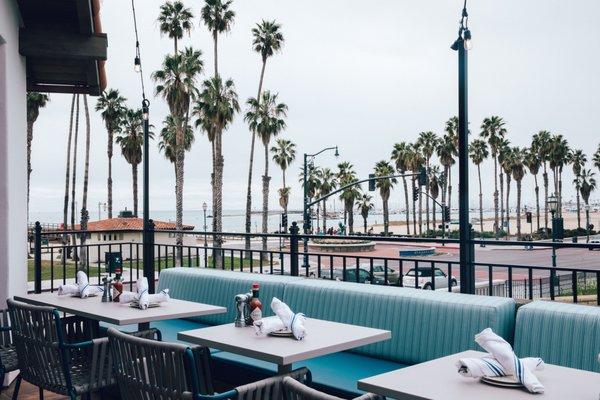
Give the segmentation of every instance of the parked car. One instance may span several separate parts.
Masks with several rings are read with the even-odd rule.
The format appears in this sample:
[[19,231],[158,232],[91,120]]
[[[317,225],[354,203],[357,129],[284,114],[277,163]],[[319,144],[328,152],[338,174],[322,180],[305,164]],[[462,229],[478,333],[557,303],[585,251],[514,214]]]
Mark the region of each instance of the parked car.
[[[387,281],[392,284],[396,284],[399,279],[399,272],[391,267],[386,267],[380,264],[374,264],[372,271],[374,276],[381,279],[383,281],[385,281],[386,277],[385,269],[387,269]],[[370,264],[362,265],[361,263],[361,267],[370,270]]]
[[322,269],[321,273],[321,277],[325,279],[332,279],[342,281],[354,282],[363,283],[384,284],[386,283],[383,277],[373,276],[367,269],[363,268],[358,268],[358,281],[357,278],[357,269],[354,267],[348,267],[345,272],[342,268],[333,268],[333,276],[332,278],[330,270],[326,268]]
[[[435,283],[435,289],[444,288],[448,288],[448,276],[444,271],[439,268],[434,268],[433,270],[435,282],[432,277],[432,268],[423,267],[418,269],[412,268],[403,276],[402,281],[404,287],[414,287],[421,288],[425,290],[432,290],[434,287],[433,283]],[[451,287],[457,286],[457,281],[455,277],[451,275],[450,280]],[[415,286],[415,277],[417,281]]]
[[[594,239],[589,241],[589,244],[600,245],[600,239]],[[600,250],[600,247],[589,247],[589,250],[592,251],[596,250]]]

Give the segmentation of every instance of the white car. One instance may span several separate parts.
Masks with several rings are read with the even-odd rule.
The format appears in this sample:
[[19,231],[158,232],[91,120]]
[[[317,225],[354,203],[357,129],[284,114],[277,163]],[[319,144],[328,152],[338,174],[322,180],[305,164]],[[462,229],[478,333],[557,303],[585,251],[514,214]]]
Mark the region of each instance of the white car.
[[[589,241],[589,244],[600,245],[600,239],[594,239]],[[596,250],[600,250],[600,247],[589,247],[589,250],[592,251]]]
[[[447,274],[439,268],[434,268],[433,272],[435,277],[435,281],[432,280],[432,268],[424,267],[417,270],[413,268],[409,270],[402,278],[403,286],[415,288],[413,287],[421,288],[425,290],[432,290],[434,287],[433,282],[435,282],[435,289],[444,288],[448,288],[448,282],[449,280]],[[450,284],[452,287],[457,286],[457,281],[455,277],[451,275],[450,280]],[[415,286],[415,277],[417,281]]]

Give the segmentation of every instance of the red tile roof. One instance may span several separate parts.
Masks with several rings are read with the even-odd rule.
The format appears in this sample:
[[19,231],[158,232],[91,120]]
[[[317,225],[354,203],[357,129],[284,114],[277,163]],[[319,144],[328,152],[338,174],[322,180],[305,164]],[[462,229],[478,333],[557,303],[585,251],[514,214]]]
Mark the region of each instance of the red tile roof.
[[[143,226],[143,219],[139,218],[114,218],[110,219],[106,219],[97,221],[88,221],[88,230],[91,231],[116,230],[142,230]],[[164,230],[172,230],[176,229],[176,223],[154,220],[155,229]],[[183,225],[183,230],[193,230],[195,226],[187,225]],[[81,226],[76,225],[74,230],[79,230]]]

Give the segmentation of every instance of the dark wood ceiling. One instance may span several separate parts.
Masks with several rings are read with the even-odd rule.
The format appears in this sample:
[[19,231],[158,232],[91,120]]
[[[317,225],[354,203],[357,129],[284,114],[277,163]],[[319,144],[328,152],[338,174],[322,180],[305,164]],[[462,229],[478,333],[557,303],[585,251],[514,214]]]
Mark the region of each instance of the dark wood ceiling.
[[84,93],[98,96],[105,86],[103,65],[107,54],[107,36],[99,31],[99,0],[17,0],[21,12],[22,24],[20,32],[20,54],[26,57],[28,90],[33,91],[67,93]]

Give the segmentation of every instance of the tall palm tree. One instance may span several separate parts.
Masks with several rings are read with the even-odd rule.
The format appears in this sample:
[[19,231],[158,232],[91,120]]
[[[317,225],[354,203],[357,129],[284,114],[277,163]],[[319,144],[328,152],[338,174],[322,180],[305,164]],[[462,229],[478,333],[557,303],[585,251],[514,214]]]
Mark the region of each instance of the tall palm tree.
[[[77,166],[78,144],[79,119],[80,107],[80,97],[78,94],[76,98],[75,115],[74,133],[73,142],[73,160],[71,176],[71,206],[70,204],[71,212],[71,216],[70,220],[71,224],[71,230],[75,230],[76,213],[75,206],[76,198]],[[72,240],[73,245],[76,245],[76,237],[73,235]],[[73,254],[76,260],[76,257],[75,251]]]
[[367,222],[368,216],[370,211],[374,209],[374,205],[372,202],[372,196],[366,193],[364,193],[356,202],[355,204],[363,219],[363,225],[364,233],[367,234]]
[[498,160],[501,167],[500,184],[500,200],[504,199],[503,192],[503,188],[502,171],[506,176],[506,198],[505,196],[506,203],[504,208],[506,212],[505,218],[507,229],[507,234],[510,235],[510,199],[511,177],[513,158],[513,150],[510,146],[509,141],[503,138],[500,142],[499,147]]
[[[436,151],[439,139],[435,133],[430,131],[425,132],[421,132],[417,140],[417,144],[421,150],[425,160],[426,171],[429,173],[430,167],[430,161],[432,156]],[[426,202],[426,228],[428,232],[430,229],[430,218],[429,211],[430,213],[429,200],[430,191],[429,188],[429,181],[426,185],[426,190],[427,196],[425,200]]]
[[539,192],[539,188],[537,176],[539,172],[541,165],[541,160],[538,152],[533,147],[529,147],[531,148],[526,149],[524,157],[524,163],[527,168],[534,178],[535,185],[536,207],[536,211],[537,229],[539,232],[540,226],[540,215]]
[[125,98],[121,95],[117,89],[110,89],[101,94],[95,106],[95,110],[101,112],[101,116],[105,124],[108,136],[107,152],[108,160],[107,196],[108,218],[112,218],[113,199],[112,192],[112,161],[113,151],[114,135],[119,132],[121,119],[124,109]]
[[500,228],[499,211],[498,184],[498,152],[499,148],[498,146],[500,141],[506,134],[505,123],[501,117],[497,116],[493,116],[484,119],[481,128],[480,136],[485,139],[486,139],[490,147],[492,157],[494,161],[494,192],[493,196],[494,200],[494,232],[497,239],[497,233]]
[[[310,203],[317,195],[319,188],[321,184],[319,178],[319,169],[314,167],[311,162],[307,167],[306,182],[307,192],[307,196]],[[304,185],[304,167],[300,167],[299,183]],[[309,213],[312,219],[312,214],[310,211]],[[318,229],[318,223],[317,226]]]
[[[317,172],[320,185],[319,188],[319,196],[322,197],[326,196],[329,194],[337,187],[338,183],[336,175],[330,168],[319,168]],[[324,199],[323,202],[322,214],[323,218],[323,231],[326,231],[327,227],[326,225],[327,217],[326,199]]]
[[562,216],[562,176],[563,168],[568,162],[570,149],[566,140],[562,135],[553,135],[549,144],[549,164],[553,171],[555,193],[557,194],[558,202],[558,216]]
[[405,142],[395,143],[391,156],[391,159],[395,166],[397,172],[403,175],[402,178],[405,197],[405,203],[406,207],[405,212],[406,221],[407,235],[410,235],[410,212],[408,187],[406,178],[404,175],[410,168],[410,145]]
[[[89,108],[86,94],[83,95],[84,111],[86,124],[84,166],[83,188],[80,227],[81,231],[87,231],[88,227],[89,213],[87,207],[89,172],[89,163],[90,145],[91,133]],[[87,237],[85,233],[84,235],[81,235],[80,260],[80,267],[81,269],[85,268],[88,259],[87,254],[88,250],[85,245]]]
[[[213,202],[213,232],[222,232],[222,201],[223,179],[224,159],[222,149],[222,135],[231,124],[236,113],[240,110],[238,98],[233,80],[229,79],[223,82],[219,75],[203,82],[202,89],[194,108],[193,113],[197,118],[195,125],[205,131],[213,143],[213,167],[214,175],[212,180]],[[217,267],[222,267],[222,255],[221,248],[223,239],[221,235],[213,235],[214,248],[213,255]]]
[[[175,159],[176,137],[178,122],[171,115],[167,115],[163,121],[163,127],[160,132],[160,142],[158,143],[159,151],[164,152],[165,158],[169,160],[175,168],[176,157]],[[195,139],[194,133],[191,125],[188,125],[184,132],[184,147],[185,151],[189,151]]]
[[436,151],[440,162],[444,169],[443,176],[442,204],[451,208],[450,198],[451,188],[451,167],[455,162],[454,156],[457,156],[457,150],[452,136],[445,134],[439,143]]
[[[268,21],[264,20],[252,29],[253,41],[253,50],[260,54],[262,63],[257,96],[256,99],[260,100],[262,91],[265,69],[268,58],[280,51],[284,41],[284,37],[280,30],[282,26],[274,21]],[[245,232],[249,234],[251,229],[252,190],[251,192],[254,155],[254,151],[256,136],[256,132],[252,130],[247,186],[246,208],[245,221]],[[246,236],[245,245],[246,250],[250,250],[250,236]]]
[[204,23],[211,32],[213,37],[214,55],[214,77],[218,76],[218,34],[229,32],[234,21],[235,16],[235,12],[230,9],[233,0],[205,0],[205,5],[201,11],[201,17]]
[[469,155],[473,163],[477,166],[479,188],[479,192],[480,230],[482,234],[484,232],[483,221],[483,197],[482,190],[481,169],[481,165],[485,159],[489,156],[489,153],[486,141],[479,139],[474,139],[469,146]]
[[190,8],[186,8],[181,1],[176,1],[174,2],[168,1],[160,6],[160,13],[157,20],[161,34],[167,34],[169,38],[173,39],[174,43],[174,55],[178,55],[178,40],[182,40],[184,32],[190,33],[193,27],[192,21],[194,17]]
[[[376,186],[379,190],[382,199],[383,205],[384,235],[389,235],[389,212],[388,203],[392,188],[397,182],[396,178],[376,179]],[[381,160],[375,164],[374,172],[376,177],[385,177],[394,174],[394,168],[387,160]]]
[[[433,208],[432,212],[433,228],[434,238],[437,228],[436,206],[438,195],[439,197],[440,183],[439,178],[440,174],[440,170],[438,165],[434,165],[430,167],[429,176],[429,184],[430,194],[433,200],[432,202]],[[442,224],[443,222],[443,218],[442,216]]]
[[[589,199],[591,192],[595,190],[597,185],[596,181],[594,177],[595,173],[588,169],[582,169],[580,176],[581,182],[580,189],[581,195],[586,205],[586,229],[589,232],[590,221],[589,216]],[[589,240],[589,233],[588,235],[588,242]]]
[[[73,135],[74,119],[74,115],[75,109],[76,99],[78,95],[74,94],[73,93],[72,97],[70,117],[69,130],[67,142],[67,155],[65,175],[65,188],[63,208],[63,228],[65,231],[68,230],[68,222],[69,196],[71,164],[71,148]],[[62,241],[64,246],[68,244],[68,235],[63,235]],[[66,255],[63,251],[63,257],[66,257]]]
[[544,224],[546,235],[548,231],[548,189],[549,183],[547,167],[549,159],[551,133],[547,131],[543,130],[533,135],[531,149],[532,147],[532,152],[538,153],[543,170],[542,174],[544,186]]
[[[272,137],[276,136],[286,127],[285,120],[288,108],[286,104],[282,103],[278,103],[278,94],[273,94],[269,91],[264,91],[259,99],[251,98],[247,100],[248,109],[245,118],[249,125],[251,131],[260,138],[264,145],[265,167],[263,178],[263,196],[262,227],[263,233],[268,233],[268,202],[270,177],[268,173],[269,163],[269,143]],[[267,251],[266,237],[263,237],[263,250]]]
[[[423,196],[419,196],[420,187],[417,184],[417,179],[414,175],[412,179],[413,201],[413,228],[416,236],[417,228],[417,224],[416,205],[415,197],[417,196],[419,201],[418,212],[418,228],[419,236],[422,236],[422,200]],[[410,169],[413,174],[417,174],[423,168],[425,164],[425,160],[420,148],[416,143],[411,146],[409,155],[410,163]]]
[[183,226],[183,197],[185,142],[185,128],[188,124],[190,107],[191,102],[197,97],[198,91],[196,84],[197,77],[202,73],[203,67],[200,51],[196,51],[191,48],[186,48],[183,52],[172,55],[167,55],[164,60],[161,69],[153,72],[152,77],[157,84],[155,92],[166,100],[173,121],[177,122],[175,138],[176,208],[176,229],[179,231],[176,236],[176,240],[178,255],[176,259],[176,265],[180,265],[182,256],[181,249],[183,242],[182,230]]
[[517,229],[517,235],[518,239],[521,239],[522,232],[521,229],[521,206],[522,184],[522,180],[526,172],[525,169],[525,162],[526,150],[516,147],[514,147],[511,152],[512,163],[511,164],[511,171],[513,179],[516,181],[517,189],[516,223]]
[[[353,209],[356,200],[361,196],[360,185],[357,184],[344,189],[340,195],[340,199],[344,205],[344,215],[345,223],[348,227],[348,232],[353,235],[354,231],[353,225],[354,223],[354,213]],[[357,175],[352,164],[348,162],[343,162],[338,165],[338,172],[337,177],[339,182],[339,186],[341,187],[353,184],[358,181]],[[347,217],[347,224],[346,221],[346,215]]]
[[276,140],[276,145],[271,148],[272,157],[274,162],[279,166],[282,171],[282,187],[279,191],[280,197],[280,203],[286,215],[287,213],[287,207],[289,198],[290,188],[287,187],[286,182],[286,171],[290,164],[295,160],[296,154],[296,145],[289,140],[280,138]]
[[30,176],[32,171],[31,162],[31,155],[33,135],[33,127],[39,115],[40,109],[45,107],[49,99],[48,95],[36,92],[28,92],[26,96],[27,110],[27,217],[29,217],[30,180]]
[[581,229],[581,215],[580,192],[579,188],[580,176],[581,172],[587,161],[587,157],[582,150],[578,150],[572,149],[568,154],[568,161],[572,166],[573,173],[575,177],[574,183],[576,184],[576,194],[577,216],[577,223],[578,229]]
[[[457,116],[453,116],[447,121],[446,121],[444,129],[446,133],[444,138],[447,142],[447,146],[453,145],[453,154],[458,156],[458,130],[459,120]],[[447,175],[445,181],[447,185],[448,194],[447,201],[449,207],[451,210],[452,204],[451,200],[452,196],[452,175],[451,168],[454,163],[453,161],[449,167]]]
[[[133,208],[134,215],[138,216],[138,166],[142,160],[142,150],[144,139],[142,110],[127,109],[123,112],[122,121],[122,128],[120,133],[117,137],[115,141],[120,146],[121,152],[126,161],[131,165],[132,171]],[[153,138],[153,133],[150,131],[150,137]]]

